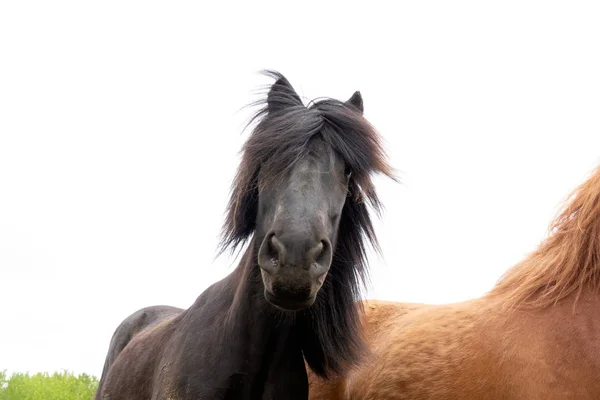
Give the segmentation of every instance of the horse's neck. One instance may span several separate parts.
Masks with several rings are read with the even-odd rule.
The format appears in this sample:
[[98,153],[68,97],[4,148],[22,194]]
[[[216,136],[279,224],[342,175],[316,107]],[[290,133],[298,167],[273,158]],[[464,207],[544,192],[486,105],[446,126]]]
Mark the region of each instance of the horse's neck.
[[237,387],[241,394],[252,390],[252,398],[272,398],[263,394],[273,390],[271,383],[291,379],[284,375],[293,371],[301,379],[305,375],[304,362],[294,327],[294,319],[292,314],[281,312],[268,303],[264,297],[262,280],[257,266],[250,265],[253,261],[252,254],[245,254],[237,268],[229,275],[206,290],[189,310],[187,316],[192,326],[207,320],[207,315],[213,325],[216,338],[215,348],[227,349],[228,356],[218,362],[227,366],[230,382],[226,382],[229,387]]
[[[573,293],[561,300],[554,306],[548,307],[546,312],[547,318],[553,321],[560,319],[564,319],[566,327],[572,325],[572,321],[589,321],[585,324],[589,327],[592,322],[596,328],[600,328],[600,296],[598,289],[588,284],[582,289],[580,293]],[[593,329],[593,340],[600,340],[600,329]]]
[[258,358],[264,358],[268,352],[273,351],[272,346],[279,347],[285,343],[294,340],[294,318],[293,314],[280,311],[266,301],[264,294],[264,288],[258,265],[254,265],[255,260],[252,254],[246,254],[239,265],[229,278],[231,287],[235,288],[231,302],[227,309],[226,330],[230,330],[236,339],[242,331],[244,334],[244,338],[256,353]]

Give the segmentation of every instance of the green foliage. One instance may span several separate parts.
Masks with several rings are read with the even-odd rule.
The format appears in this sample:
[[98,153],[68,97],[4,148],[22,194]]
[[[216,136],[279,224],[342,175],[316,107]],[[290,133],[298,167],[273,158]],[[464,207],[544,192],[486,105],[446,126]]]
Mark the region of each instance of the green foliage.
[[47,373],[37,373],[33,375],[20,373],[12,374],[9,379],[5,371],[0,371],[0,400],[91,400],[93,397],[99,382],[96,377],[85,374],[75,375],[66,371],[50,375]]

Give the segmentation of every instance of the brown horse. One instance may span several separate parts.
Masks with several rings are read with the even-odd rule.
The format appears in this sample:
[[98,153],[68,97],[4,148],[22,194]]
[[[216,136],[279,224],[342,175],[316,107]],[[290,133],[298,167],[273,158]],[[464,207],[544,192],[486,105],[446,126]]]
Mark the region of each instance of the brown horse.
[[553,222],[548,236],[535,251],[508,271],[489,293],[478,299],[447,305],[408,304],[376,301],[366,301],[365,334],[373,355],[344,378],[328,381],[309,374],[311,399],[437,399],[520,399],[600,399],[600,167],[567,200],[562,211]]

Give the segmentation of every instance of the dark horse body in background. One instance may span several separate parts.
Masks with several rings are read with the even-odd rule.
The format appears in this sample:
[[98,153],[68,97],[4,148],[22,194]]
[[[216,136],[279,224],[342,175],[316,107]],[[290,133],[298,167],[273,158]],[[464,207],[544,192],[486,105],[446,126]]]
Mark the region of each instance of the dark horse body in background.
[[187,311],[162,305],[138,310],[121,323],[113,336],[95,399],[305,399],[309,396],[305,361],[318,376],[327,377],[343,374],[351,366],[357,364],[366,350],[361,331],[360,308],[355,301],[367,272],[365,255],[367,240],[377,248],[377,242],[367,207],[368,202],[377,212],[381,207],[371,179],[371,173],[381,173],[394,178],[375,130],[362,115],[362,96],[357,92],[346,102],[328,99],[305,106],[288,81],[281,74],[270,72],[276,81],[270,88],[263,108],[255,116],[259,121],[243,148],[243,158],[232,187],[223,233],[222,251],[249,242],[238,266],[231,274],[207,288]]
[[[159,306],[147,307],[139,310],[130,315],[119,324],[112,337],[100,380],[100,388],[110,367],[115,361],[121,352],[137,334],[148,328],[150,328],[179,314],[184,310],[180,308],[169,306]],[[100,391],[98,388],[95,398],[98,399],[100,395]]]

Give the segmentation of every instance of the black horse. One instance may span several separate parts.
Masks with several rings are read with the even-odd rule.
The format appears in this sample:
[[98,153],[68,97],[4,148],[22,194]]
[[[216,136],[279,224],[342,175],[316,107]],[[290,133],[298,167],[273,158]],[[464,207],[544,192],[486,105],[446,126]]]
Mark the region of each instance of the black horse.
[[371,179],[372,173],[382,173],[395,180],[377,133],[363,116],[363,101],[358,91],[346,102],[325,98],[305,106],[286,78],[277,72],[266,72],[277,81],[270,87],[263,106],[251,121],[259,121],[243,147],[243,157],[233,184],[222,235],[221,251],[237,248],[249,242],[238,266],[230,275],[206,289],[188,310],[159,306],[149,307],[138,311],[123,321],[113,336],[95,399],[308,399],[308,387],[305,363],[319,376],[328,377],[342,374],[368,351],[362,337],[357,299],[367,276],[366,247],[368,242],[379,250],[367,205],[379,213],[381,206]]

